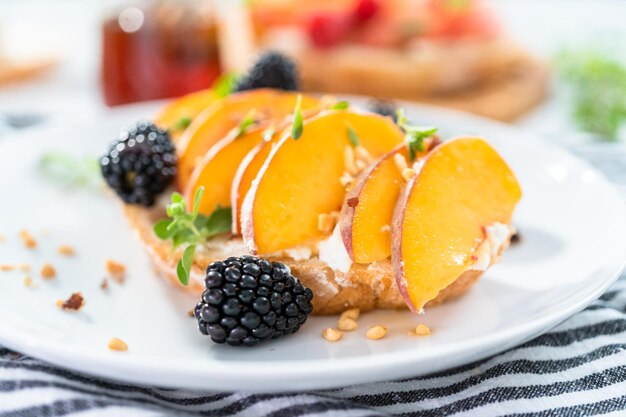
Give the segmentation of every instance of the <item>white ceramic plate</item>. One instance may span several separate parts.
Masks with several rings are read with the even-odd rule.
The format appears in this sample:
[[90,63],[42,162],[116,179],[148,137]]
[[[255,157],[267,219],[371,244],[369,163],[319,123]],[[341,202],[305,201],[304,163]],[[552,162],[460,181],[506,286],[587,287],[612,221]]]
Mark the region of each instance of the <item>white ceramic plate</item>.
[[[105,192],[63,189],[39,176],[35,167],[42,152],[59,149],[79,155],[99,155],[121,126],[151,113],[153,106],[138,106],[114,112],[98,123],[64,128],[41,130],[0,140],[0,231],[7,239],[0,246],[0,264],[32,263],[36,289],[23,286],[23,272],[0,272],[0,344],[76,371],[137,383],[202,389],[282,391],[324,388],[420,375],[477,360],[504,350],[540,334],[591,303],[616,279],[625,259],[626,209],[619,195],[596,170],[566,152],[527,133],[483,119],[428,107],[407,106],[408,112],[417,122],[440,127],[444,137],[464,133],[484,135],[494,144],[517,173],[525,193],[515,217],[524,241],[507,251],[502,262],[491,269],[467,296],[416,316],[408,312],[380,311],[363,315],[357,331],[347,333],[339,343],[328,343],[320,337],[322,329],[335,324],[336,317],[312,318],[298,334],[250,349],[214,345],[197,331],[195,320],[186,315],[196,300],[154,277],[142,248],[122,217],[119,203]],[[107,293],[99,289],[107,257],[126,263],[129,277],[123,286],[112,283]],[[57,310],[54,301],[81,290],[88,304],[78,314]],[[366,339],[363,332],[372,324],[384,324],[390,329],[387,337],[377,342]],[[36,250],[26,251],[17,237],[22,228],[28,228],[40,243]],[[106,344],[113,335],[127,341],[131,351],[123,353],[109,351]],[[44,283],[37,271],[47,261],[58,269],[58,278]],[[408,337],[407,331],[421,321],[433,329],[430,337]],[[78,248],[76,258],[63,258],[56,254],[56,246],[66,242]]]

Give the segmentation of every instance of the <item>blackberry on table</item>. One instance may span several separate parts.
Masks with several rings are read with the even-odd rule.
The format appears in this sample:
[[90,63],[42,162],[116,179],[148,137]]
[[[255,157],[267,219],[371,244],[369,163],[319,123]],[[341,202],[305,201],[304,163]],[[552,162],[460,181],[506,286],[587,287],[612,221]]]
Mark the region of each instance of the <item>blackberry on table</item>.
[[258,59],[247,74],[242,77],[237,83],[234,91],[242,91],[263,88],[271,88],[292,91],[298,90],[299,86],[299,78],[296,64],[292,59],[278,52],[267,52],[262,55]]
[[225,261],[214,262],[207,267],[205,282],[206,288],[200,301],[193,310],[198,323],[200,332],[211,337],[214,343],[225,343],[235,346],[243,345],[252,346],[264,341],[295,333],[306,321],[313,308],[311,302],[314,295],[309,288],[305,288],[292,274],[289,267],[279,262],[273,262],[253,256],[229,257]]
[[176,175],[176,156],[175,149],[167,132],[148,121],[141,121],[124,131],[112,142],[106,154],[100,158],[101,173],[107,183],[125,203],[149,206],[153,205],[157,196],[166,189]]

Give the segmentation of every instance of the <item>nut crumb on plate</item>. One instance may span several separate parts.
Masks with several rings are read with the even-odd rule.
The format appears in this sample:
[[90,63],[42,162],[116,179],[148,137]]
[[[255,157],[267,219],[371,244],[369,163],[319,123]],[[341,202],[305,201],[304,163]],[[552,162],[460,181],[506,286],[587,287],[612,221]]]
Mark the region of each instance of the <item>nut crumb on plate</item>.
[[28,287],[32,287],[33,285],[33,281],[31,277],[30,276],[26,276],[23,278],[23,282],[24,286]]
[[37,246],[37,242],[30,233],[26,230],[23,230],[20,232],[20,236],[22,240],[25,247],[31,249],[36,248]]
[[106,270],[117,283],[123,283],[125,279],[126,269],[125,265],[110,259],[108,259],[105,266]]
[[380,325],[376,325],[376,326],[371,327],[367,330],[366,335],[367,338],[373,340],[377,340],[383,338],[387,333],[387,328],[384,326]]
[[356,320],[359,318],[360,314],[360,309],[356,308],[352,308],[345,311],[341,314],[340,319],[349,319]]
[[331,328],[327,328],[323,330],[322,335],[324,339],[331,342],[335,342],[341,339],[343,335],[343,332],[339,330]]
[[416,326],[416,328],[412,330],[409,334],[409,335],[414,336],[425,336],[430,335],[431,331],[429,327],[424,324],[421,323]]
[[351,331],[355,330],[358,326],[357,322],[354,320],[350,318],[340,318],[337,323],[337,328],[342,331]]
[[43,265],[40,273],[42,278],[47,279],[52,279],[56,277],[56,272],[55,268],[51,265],[47,263]]
[[29,272],[31,269],[31,265],[26,263],[24,263],[19,265],[19,269],[23,272]]
[[76,292],[71,295],[66,301],[61,300],[57,300],[56,305],[60,308],[64,310],[79,311],[85,304],[85,300],[81,292]]
[[103,290],[107,290],[109,287],[109,283],[107,278],[103,278],[102,283],[101,281],[100,288]]
[[0,265],[0,271],[12,271],[16,269],[16,267],[15,265],[7,264],[2,264],[4,265]]
[[72,246],[65,244],[58,247],[57,252],[61,255],[70,257],[75,255],[76,254],[75,250]]
[[117,351],[128,351],[128,347],[127,343],[120,339],[118,338],[115,337],[111,338],[107,346],[110,350]]

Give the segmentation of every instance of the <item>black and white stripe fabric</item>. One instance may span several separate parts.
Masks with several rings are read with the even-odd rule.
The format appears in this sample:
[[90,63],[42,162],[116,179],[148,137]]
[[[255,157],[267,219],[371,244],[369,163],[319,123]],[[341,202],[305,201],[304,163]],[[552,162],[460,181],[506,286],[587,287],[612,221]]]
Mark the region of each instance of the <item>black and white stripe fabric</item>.
[[551,331],[519,347],[489,359],[451,370],[423,377],[399,381],[363,385],[323,391],[281,394],[219,393],[158,389],[106,382],[63,370],[31,358],[0,348],[0,416],[216,416],[292,417],[299,416],[343,416],[348,417],[401,415],[418,416],[557,416],[626,415],[626,273],[616,284],[591,306]]

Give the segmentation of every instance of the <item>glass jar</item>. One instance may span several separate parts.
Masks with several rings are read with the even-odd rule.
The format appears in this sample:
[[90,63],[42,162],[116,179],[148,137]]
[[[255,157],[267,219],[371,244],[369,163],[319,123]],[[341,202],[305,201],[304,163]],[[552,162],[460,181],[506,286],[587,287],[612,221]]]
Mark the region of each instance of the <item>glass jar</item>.
[[108,9],[102,24],[102,55],[101,68],[103,95],[107,105],[113,105],[178,96],[209,87],[220,74],[216,17],[212,0],[125,0],[107,4]]

